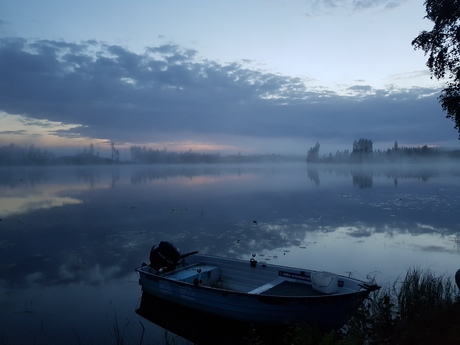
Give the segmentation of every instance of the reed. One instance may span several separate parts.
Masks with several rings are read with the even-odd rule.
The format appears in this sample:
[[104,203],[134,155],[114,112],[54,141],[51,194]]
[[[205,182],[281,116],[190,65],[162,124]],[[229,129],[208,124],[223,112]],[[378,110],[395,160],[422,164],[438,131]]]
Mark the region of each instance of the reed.
[[423,271],[416,269],[410,269],[402,283],[398,296],[398,302],[399,312],[402,320],[409,322],[418,318],[426,316],[430,316],[451,306],[458,298],[458,294],[455,294],[455,288],[451,281],[444,276],[437,277],[429,271]]
[[355,340],[359,339],[365,344],[432,344],[436,343],[451,344],[460,344],[460,296],[458,288],[448,276],[444,275],[437,276],[433,272],[415,267],[408,270],[403,280],[398,280],[391,285],[374,293],[359,312],[348,324],[348,331],[342,338],[343,344],[347,344],[346,340]]
[[[457,337],[454,343],[460,343],[460,329],[458,325],[459,315],[459,305],[460,297],[459,292],[455,284],[445,275],[437,276],[428,270],[423,270],[415,268],[409,270],[406,275],[397,294],[397,309],[401,331],[401,338],[411,340],[423,344],[433,341],[440,344],[438,337]],[[455,336],[453,332],[459,333]],[[449,339],[444,340],[449,343]]]
[[[404,278],[374,292],[343,328],[334,335],[330,332],[318,335],[317,331],[312,332],[310,328],[296,328],[285,343],[297,345],[315,343],[338,345],[379,344],[415,344],[419,345],[432,344],[460,344],[460,294],[458,289],[451,279],[445,275],[437,276],[429,270],[423,270],[419,268],[410,268]],[[314,339],[314,342],[304,341]]]

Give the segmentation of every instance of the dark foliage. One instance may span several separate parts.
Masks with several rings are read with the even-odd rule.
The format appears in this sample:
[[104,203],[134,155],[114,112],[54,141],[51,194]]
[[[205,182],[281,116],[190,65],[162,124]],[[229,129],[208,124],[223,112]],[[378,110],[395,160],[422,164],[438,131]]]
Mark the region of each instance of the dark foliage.
[[317,142],[314,147],[313,147],[308,150],[307,157],[307,162],[315,162],[319,160],[319,156],[320,144]]
[[351,154],[348,150],[342,151],[337,151],[335,155],[330,154],[319,157],[319,143],[309,149],[307,156],[307,163],[330,163],[334,164],[349,163],[400,163],[407,162],[411,163],[424,162],[430,162],[438,160],[458,160],[460,157],[460,150],[447,150],[435,147],[430,147],[426,145],[419,147],[409,147],[399,146],[397,140],[393,147],[383,151],[379,150],[374,151],[372,140],[362,138],[353,142],[353,146]]
[[436,276],[428,270],[422,270],[415,268],[409,270],[404,280],[397,282],[392,286],[374,293],[370,297],[341,330],[336,331],[322,332],[310,327],[296,327],[286,334],[286,344],[363,345],[361,344],[378,345],[384,344],[393,345],[404,345],[415,344],[419,345],[432,344],[460,344],[460,316],[459,291],[447,276]]
[[423,50],[428,57],[426,64],[433,76],[437,79],[448,79],[447,86],[442,92],[439,98],[442,108],[447,113],[446,117],[452,119],[455,124],[455,128],[460,132],[460,0],[425,0],[426,12],[426,18],[432,21],[434,25],[431,31],[422,31],[412,42],[413,48]]
[[0,147],[0,166],[13,165],[25,165],[29,164],[34,165],[46,165],[53,161],[54,157],[53,153],[49,151],[42,149],[37,148],[33,145],[29,146],[20,146],[12,143],[12,144],[6,146]]

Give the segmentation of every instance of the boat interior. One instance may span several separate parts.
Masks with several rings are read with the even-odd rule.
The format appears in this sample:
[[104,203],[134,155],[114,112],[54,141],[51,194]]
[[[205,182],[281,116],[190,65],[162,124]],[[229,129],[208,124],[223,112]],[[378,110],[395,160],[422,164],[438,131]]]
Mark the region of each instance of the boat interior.
[[202,259],[197,255],[191,260],[185,260],[174,270],[163,273],[154,272],[148,265],[141,268],[147,272],[161,275],[166,278],[191,284],[257,295],[300,296],[313,296],[352,292],[360,288],[345,283],[346,278],[338,276],[332,273],[324,272],[296,270],[291,268],[273,265],[259,264],[252,262],[245,263],[238,260],[224,260],[219,258],[211,259]]

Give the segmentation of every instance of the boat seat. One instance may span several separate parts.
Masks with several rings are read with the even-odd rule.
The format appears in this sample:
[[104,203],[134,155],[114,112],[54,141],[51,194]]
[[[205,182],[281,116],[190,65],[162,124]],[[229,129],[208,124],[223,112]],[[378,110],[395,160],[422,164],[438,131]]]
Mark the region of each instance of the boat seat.
[[248,294],[260,294],[280,284],[285,281],[291,281],[293,280],[285,277],[278,277],[272,281],[256,288],[248,292]]
[[187,266],[179,270],[174,271],[165,275],[167,277],[171,279],[189,283],[194,283],[199,282],[200,285],[210,286],[218,281],[220,277],[220,271],[218,267],[202,264],[198,265],[193,265]]

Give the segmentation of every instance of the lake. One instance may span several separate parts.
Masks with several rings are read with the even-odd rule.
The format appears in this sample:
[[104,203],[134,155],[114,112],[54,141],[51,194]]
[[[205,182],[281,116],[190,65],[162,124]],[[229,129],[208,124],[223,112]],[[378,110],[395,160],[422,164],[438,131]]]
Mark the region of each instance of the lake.
[[161,240],[173,242],[183,253],[198,250],[202,253],[249,259],[255,253],[257,260],[329,271],[362,279],[373,278],[384,286],[401,279],[409,268],[416,267],[452,277],[460,266],[460,164],[345,166],[338,165],[308,166],[302,163],[279,164],[127,166],[0,168],[0,344],[52,344],[113,343],[123,339],[125,344],[188,343],[134,312],[140,303],[141,291],[134,268],[148,260],[150,248]]

